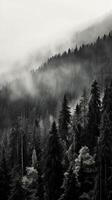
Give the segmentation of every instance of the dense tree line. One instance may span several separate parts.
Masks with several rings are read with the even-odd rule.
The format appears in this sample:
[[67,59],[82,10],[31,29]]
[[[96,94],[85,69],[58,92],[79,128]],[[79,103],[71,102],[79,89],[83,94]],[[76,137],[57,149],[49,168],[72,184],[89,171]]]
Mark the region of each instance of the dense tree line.
[[1,140],[0,165],[0,195],[1,199],[6,200],[75,200],[111,200],[112,196],[112,120],[112,81],[108,82],[103,93],[103,97],[101,98],[100,88],[96,80],[91,84],[91,90],[89,93],[85,88],[82,92],[82,95],[74,107],[74,113],[71,112],[71,103],[66,93],[65,96],[64,94],[60,111],[57,116],[46,119],[46,123],[44,123],[39,115],[32,116],[32,121],[27,117],[20,115],[20,117],[15,119],[15,121],[9,132],[4,133]]

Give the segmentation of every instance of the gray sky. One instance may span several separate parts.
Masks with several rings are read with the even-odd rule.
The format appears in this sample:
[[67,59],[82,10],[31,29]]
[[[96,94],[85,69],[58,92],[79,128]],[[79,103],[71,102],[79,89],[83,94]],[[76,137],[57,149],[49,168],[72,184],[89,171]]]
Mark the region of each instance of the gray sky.
[[[66,39],[71,32],[80,29],[82,25],[93,22],[98,18],[108,13],[112,10],[112,0],[0,0],[0,74],[3,74],[9,72],[11,73],[16,71],[20,63],[26,60],[32,54],[42,49],[45,51],[44,46],[48,47],[48,50],[53,48],[58,44],[59,44],[62,39]],[[16,61],[16,65],[14,64]]]

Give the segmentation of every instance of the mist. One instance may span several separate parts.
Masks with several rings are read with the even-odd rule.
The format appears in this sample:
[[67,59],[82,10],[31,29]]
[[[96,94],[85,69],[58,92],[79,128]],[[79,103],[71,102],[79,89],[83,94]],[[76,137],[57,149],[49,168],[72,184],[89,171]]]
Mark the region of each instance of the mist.
[[[26,71],[26,75],[28,70],[35,69],[37,68],[51,56],[57,53],[61,53],[68,48],[73,48],[76,44],[81,45],[83,41],[88,42],[88,37],[84,38],[82,36],[82,32],[87,30],[90,24],[96,24],[98,20],[105,16],[110,12],[112,8],[112,4],[111,0],[96,1],[85,0],[84,4],[82,1],[66,0],[52,0],[54,1],[49,0],[45,1],[41,0],[36,1],[36,0],[31,1],[31,0],[26,1],[26,0],[15,1],[13,0],[9,1],[5,0],[0,2],[0,25],[1,23],[0,30],[0,84],[4,84],[5,82],[9,82],[16,78]],[[97,29],[93,32],[94,31],[90,31],[96,37],[100,32],[96,31]],[[107,28],[107,24],[106,22],[102,31],[103,33]],[[109,27],[110,30],[111,23]]]

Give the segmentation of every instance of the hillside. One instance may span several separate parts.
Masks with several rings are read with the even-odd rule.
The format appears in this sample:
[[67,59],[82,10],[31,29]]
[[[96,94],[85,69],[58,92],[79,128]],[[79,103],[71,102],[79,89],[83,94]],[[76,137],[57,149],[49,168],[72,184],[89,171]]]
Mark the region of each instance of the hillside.
[[26,85],[22,85],[25,80],[19,79],[14,81],[3,88],[2,89],[0,95],[0,111],[1,115],[0,124],[0,128],[5,128],[11,125],[14,120],[17,116],[24,115],[25,111],[27,113],[26,115],[30,117],[36,113],[41,117],[45,118],[48,113],[53,115],[57,115],[57,112],[60,108],[60,103],[65,93],[68,95],[70,101],[75,100],[81,95],[84,88],[89,88],[90,84],[95,78],[97,80],[102,88],[106,81],[112,77],[112,37],[111,32],[108,36],[104,35],[103,39],[98,37],[97,42],[86,45],[83,45],[79,48],[70,49],[62,54],[58,54],[48,59],[48,61],[42,65],[39,69],[30,73],[29,79],[27,79],[28,91]]

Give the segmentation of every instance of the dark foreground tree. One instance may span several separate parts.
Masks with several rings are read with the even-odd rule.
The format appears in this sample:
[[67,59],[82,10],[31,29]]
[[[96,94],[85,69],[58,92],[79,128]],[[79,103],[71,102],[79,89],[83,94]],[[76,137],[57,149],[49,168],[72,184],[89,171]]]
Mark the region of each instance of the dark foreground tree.
[[35,124],[33,138],[33,143],[35,151],[37,162],[37,164],[36,162],[34,168],[37,169],[38,173],[38,181],[37,179],[38,184],[38,188],[36,192],[36,196],[38,196],[38,199],[41,200],[44,198],[44,192],[43,179],[42,174],[43,176],[42,160],[42,156],[41,143],[41,136],[40,131],[39,120],[35,120]]
[[67,98],[65,94],[62,105],[62,109],[60,113],[59,122],[59,129],[60,135],[63,141],[64,143],[65,141],[65,143],[68,148],[69,144],[69,138],[68,131],[71,119],[70,108],[69,109]]
[[109,116],[106,111],[103,114],[101,122],[101,134],[99,144],[99,149],[98,156],[99,160],[98,171],[97,181],[96,194],[96,198],[97,200],[102,199],[100,200],[105,200],[109,199],[109,196],[112,192],[111,186],[112,174],[112,123],[109,118]]
[[87,145],[92,153],[94,152],[94,148],[96,147],[97,143],[97,139],[99,135],[100,119],[101,118],[100,109],[101,104],[100,99],[100,94],[98,84],[95,80],[92,85],[91,92],[91,97],[89,103],[88,118],[87,135]]
[[75,138],[75,153],[79,154],[78,153],[81,147],[81,133],[82,129],[81,124],[81,109],[80,105],[77,104],[76,107],[73,118],[73,127]]
[[62,157],[62,146],[61,146],[59,137],[57,131],[56,124],[57,123],[53,122],[52,127],[50,133],[48,145],[48,148],[45,172],[45,179],[46,195],[45,193],[46,199],[51,200],[57,200],[59,197],[61,193],[61,187],[63,178],[63,174]]
[[10,178],[9,171],[6,160],[5,150],[3,148],[0,162],[0,199],[3,200],[7,200],[9,195],[10,185]]

